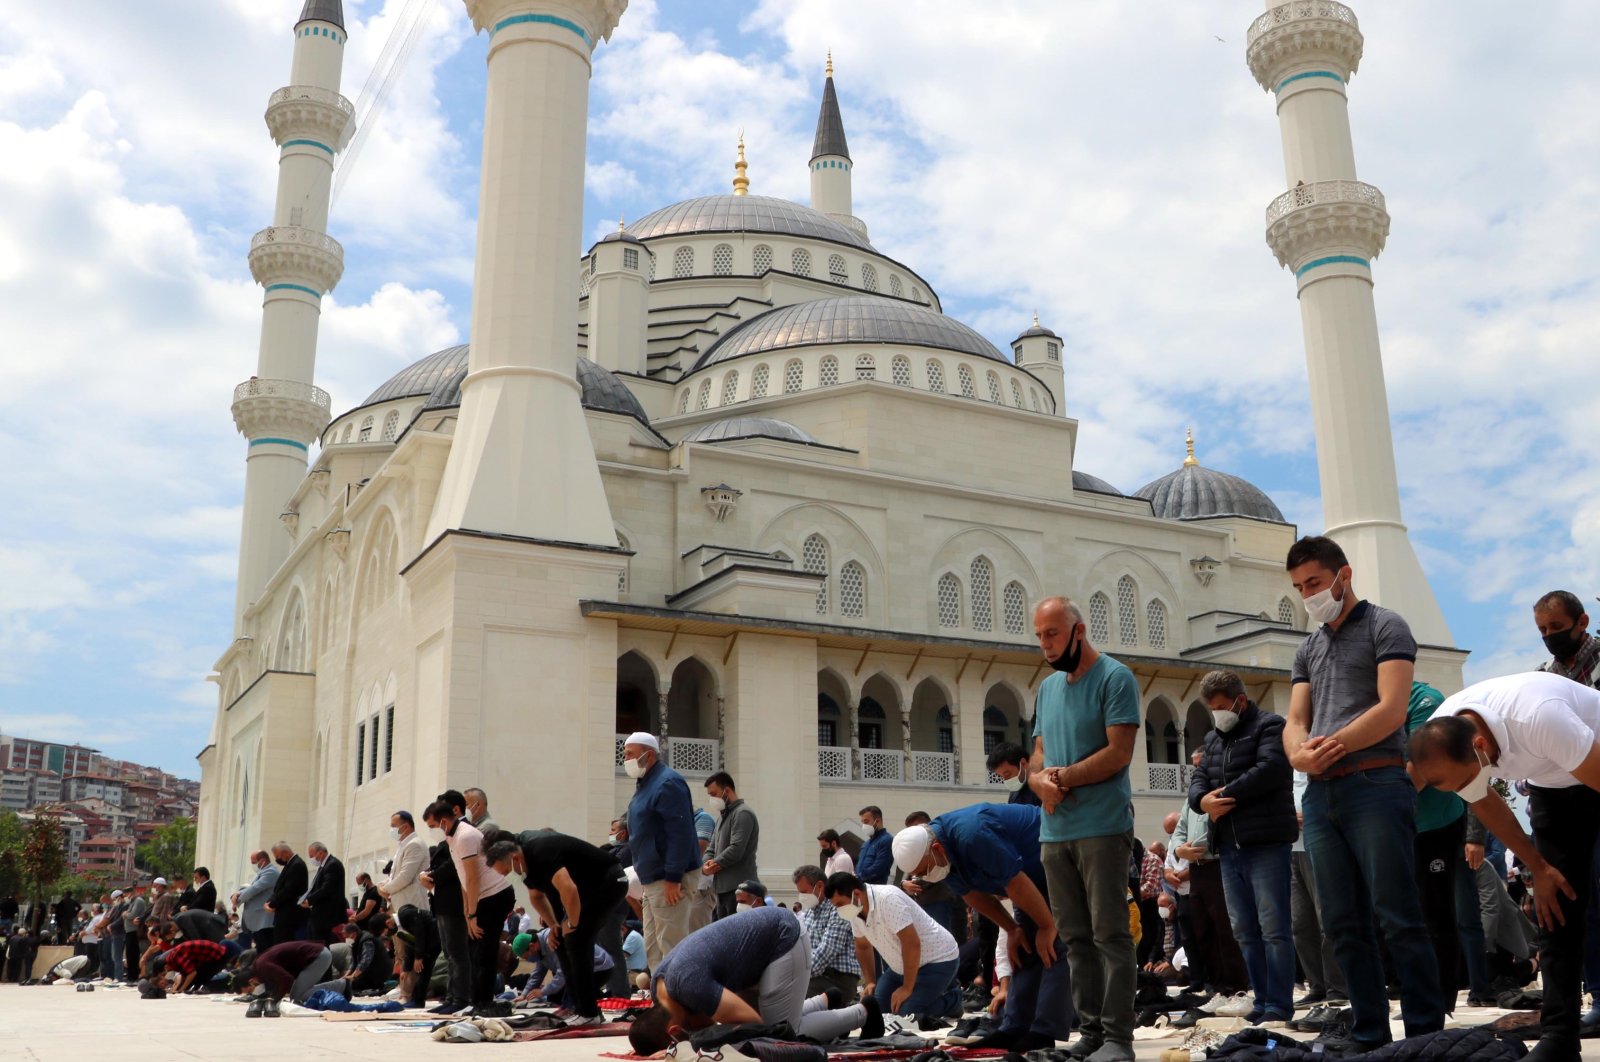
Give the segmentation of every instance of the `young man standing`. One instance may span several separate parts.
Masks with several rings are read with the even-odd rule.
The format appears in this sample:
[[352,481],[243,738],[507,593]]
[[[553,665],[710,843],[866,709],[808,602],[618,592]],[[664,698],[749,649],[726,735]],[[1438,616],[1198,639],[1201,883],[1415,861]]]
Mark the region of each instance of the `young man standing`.
[[857,875],[867,884],[887,884],[893,867],[891,851],[892,835],[885,829],[881,808],[870,805],[859,810],[859,817],[865,842],[860,851],[856,869]]
[[1041,850],[1053,914],[1066,945],[1074,1001],[1083,1033],[1069,1050],[1074,1057],[1099,1062],[1132,1062],[1136,965],[1127,901],[1134,818],[1128,769],[1140,723],[1138,684],[1127,667],[1091,646],[1078,606],[1062,596],[1043,600],[1035,609],[1034,624],[1041,651],[1054,672],[1042,682],[1036,701],[1034,742],[1028,782],[1042,801]]
[[1353,588],[1353,572],[1339,544],[1323,536],[1297,540],[1288,553],[1286,569],[1312,620],[1323,625],[1302,642],[1293,661],[1290,705],[1283,744],[1291,765],[1311,776],[1302,803],[1305,844],[1313,866],[1323,924],[1345,978],[1353,1014],[1347,1040],[1338,1026],[1324,1028],[1324,1038],[1368,1052],[1390,1041],[1389,1005],[1375,927],[1382,932],[1400,981],[1402,1016],[1407,1037],[1443,1028],[1437,964],[1426,928],[1414,878],[1415,792],[1406,773],[1404,732],[1417,648],[1408,626],[1398,614],[1358,598]]
[[711,814],[719,816],[712,841],[704,852],[703,874],[712,876],[712,885],[716,898],[715,917],[720,918],[736,913],[735,888],[739,882],[756,877],[759,822],[755,812],[737,793],[732,776],[727,771],[718,771],[704,782]]

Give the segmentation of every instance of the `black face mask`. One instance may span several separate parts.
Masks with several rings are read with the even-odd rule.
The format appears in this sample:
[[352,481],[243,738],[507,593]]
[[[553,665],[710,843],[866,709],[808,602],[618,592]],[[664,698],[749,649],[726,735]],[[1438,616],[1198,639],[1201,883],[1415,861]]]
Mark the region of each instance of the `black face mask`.
[[1082,639],[1074,633],[1073,640],[1059,657],[1047,661],[1053,669],[1060,672],[1071,673],[1075,671],[1081,661],[1082,651]]
[[446,836],[453,836],[461,820],[453,820],[449,828],[444,831]]
[[1563,631],[1550,633],[1543,636],[1544,645],[1557,661],[1566,661],[1575,656],[1581,647],[1585,634],[1575,626]]
[[279,866],[286,866],[288,861],[286,858],[278,858],[276,861]]

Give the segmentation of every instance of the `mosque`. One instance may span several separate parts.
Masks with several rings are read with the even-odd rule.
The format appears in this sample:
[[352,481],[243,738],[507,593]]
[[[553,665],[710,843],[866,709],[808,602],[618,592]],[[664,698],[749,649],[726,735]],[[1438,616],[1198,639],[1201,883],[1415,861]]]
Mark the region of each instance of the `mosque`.
[[[320,298],[339,281],[344,251],[326,232],[332,163],[352,135],[352,105],[338,92],[346,33],[340,0],[307,0],[295,32],[291,83],[271,96],[265,119],[281,154],[275,219],[253,240],[248,263],[265,293],[258,373],[235,391],[233,413],[249,450],[234,637],[216,664],[219,708],[202,764],[199,859],[237,883],[264,842],[323,840],[353,873],[387,861],[390,812],[421,807],[446,786],[486,788],[499,822],[602,839],[633,788],[621,771],[621,734],[649,729],[690,785],[724,767],[762,818],[762,876],[782,884],[819,832],[877,803],[893,827],[906,815],[1004,797],[984,765],[987,749],[1030,734],[1033,696],[1047,670],[1032,639],[1032,602],[1064,591],[1083,606],[1092,642],[1131,666],[1140,684],[1144,731],[1131,768],[1140,829],[1148,837],[1185,788],[1187,755],[1210,726],[1195,692],[1208,669],[1232,667],[1266,709],[1286,709],[1290,661],[1309,624],[1282,566],[1297,531],[1263,490],[1188,453],[1172,472],[1129,493],[1077,467],[1070,348],[1036,318],[1003,348],[944,312],[933,282],[874,242],[852,203],[854,169],[830,60],[809,168],[810,204],[750,194],[741,142],[731,191],[664,206],[581,250],[587,86],[594,50],[622,18],[627,0],[465,0],[489,53],[472,343],[425,354],[340,413],[313,381]],[[1294,1],[1270,7],[1249,29],[1249,65],[1280,111],[1289,190],[1268,208],[1268,242],[1296,279],[1305,330],[1327,527],[1349,550],[1363,594],[1404,612],[1424,644],[1418,673],[1446,689],[1459,688],[1462,662],[1401,525],[1369,268],[1389,229],[1381,192],[1356,180],[1344,91],[1362,53],[1356,18],[1341,3]]]

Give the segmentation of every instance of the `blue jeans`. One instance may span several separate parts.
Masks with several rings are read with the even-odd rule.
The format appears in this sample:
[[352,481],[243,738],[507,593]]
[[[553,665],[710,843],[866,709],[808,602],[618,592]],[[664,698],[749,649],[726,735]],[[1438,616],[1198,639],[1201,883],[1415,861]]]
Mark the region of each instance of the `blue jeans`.
[[[1456,867],[1456,889],[1455,902],[1457,931],[1460,939],[1463,961],[1467,971],[1470,996],[1482,1000],[1491,997],[1486,938],[1483,927],[1475,872],[1468,867],[1463,859]],[[1451,995],[1447,986],[1444,994]]]
[[[1014,967],[999,1030],[1010,1033],[1034,1032],[1056,1040],[1068,1040],[1075,1021],[1075,1012],[1072,1001],[1070,968],[1066,958],[1066,943],[1058,936],[1056,942],[1057,959],[1047,969],[1035,953],[1027,952],[1020,954]],[[1031,948],[1035,946],[1036,924],[1019,908],[1015,920],[1023,930]]]
[[875,994],[884,1014],[923,1017],[959,1017],[963,1010],[956,975],[960,960],[954,960],[925,964],[919,968],[914,990],[905,1003],[896,1011],[891,1005],[891,997],[905,982],[900,974],[885,966],[878,980]]
[[1391,1040],[1386,982],[1375,936],[1374,914],[1400,979],[1402,1014],[1407,1037],[1443,1028],[1437,962],[1424,919],[1414,877],[1415,791],[1404,768],[1386,767],[1361,771],[1330,781],[1311,781],[1302,800],[1305,846],[1311,855],[1324,931],[1333,941],[1336,959],[1346,979],[1352,1012],[1352,1038],[1366,1046]]
[[115,935],[110,937],[110,967],[102,969],[102,975],[117,981],[123,980],[125,975],[124,964],[124,955],[126,944],[126,935]]
[[1224,845],[1221,850],[1221,866],[1230,925],[1244,960],[1254,994],[1254,1008],[1269,1019],[1288,1020],[1294,1016],[1293,989],[1295,978],[1295,956],[1292,927],[1290,873],[1290,843],[1235,848]]

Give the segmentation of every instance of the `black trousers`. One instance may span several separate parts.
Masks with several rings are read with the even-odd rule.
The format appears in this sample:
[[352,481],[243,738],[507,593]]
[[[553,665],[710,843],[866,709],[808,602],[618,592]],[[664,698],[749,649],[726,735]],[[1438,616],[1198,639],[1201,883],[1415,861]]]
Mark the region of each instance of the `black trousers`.
[[1466,822],[1464,814],[1453,823],[1417,834],[1414,843],[1415,864],[1414,871],[1425,922],[1438,963],[1442,1008],[1446,1014],[1453,1012],[1461,981],[1460,974],[1461,950],[1455,908],[1456,876],[1464,859],[1465,829]]
[[1211,987],[1216,991],[1232,994],[1244,991],[1249,987],[1249,979],[1239,947],[1233,935],[1228,915],[1220,860],[1191,863],[1189,917],[1193,940],[1186,939],[1186,953],[1192,964],[1197,953],[1205,955],[1205,970]]
[[736,897],[738,892],[732,890],[716,893],[716,902],[713,917],[715,921],[737,914],[739,909]]
[[626,881],[608,881],[604,887],[592,890],[592,894],[582,898],[579,920],[572,932],[562,934],[558,954],[566,980],[566,990],[576,1015],[586,1017],[599,1015],[598,996],[594,967],[594,949],[597,936],[611,923],[614,912],[625,900],[627,889]]
[[[629,983],[626,957],[622,947],[623,938],[622,929],[623,922],[630,909],[625,901],[613,906],[607,919],[598,936],[598,942],[602,948],[612,959],[613,969],[607,976],[605,987],[606,994],[615,998],[628,998],[631,994],[633,986]],[[624,901],[627,894],[624,887]]]
[[448,963],[446,1001],[455,1003],[458,1009],[468,1004],[471,993],[471,970],[470,947],[472,943],[467,933],[465,917],[460,908],[446,900],[440,907],[453,907],[449,912],[437,908],[434,912],[444,955]]
[[468,941],[470,980],[470,1004],[476,1007],[491,1003],[494,999],[503,923],[516,902],[514,890],[509,887],[492,896],[479,898],[474,920],[482,932],[478,939]]
[[1544,859],[1563,874],[1577,895],[1573,899],[1557,894],[1565,923],[1544,932],[1541,954],[1544,991],[1542,1014],[1543,1038],[1571,1049],[1575,1056],[1579,1047],[1582,982],[1587,910],[1593,885],[1593,854],[1600,827],[1600,793],[1580,784],[1569,788],[1552,789],[1529,785],[1529,816],[1536,848]]
[[1159,903],[1154,899],[1139,901],[1138,908],[1140,915],[1142,936],[1136,952],[1136,963],[1142,969],[1144,965],[1163,956],[1163,952],[1165,923],[1159,918]]

